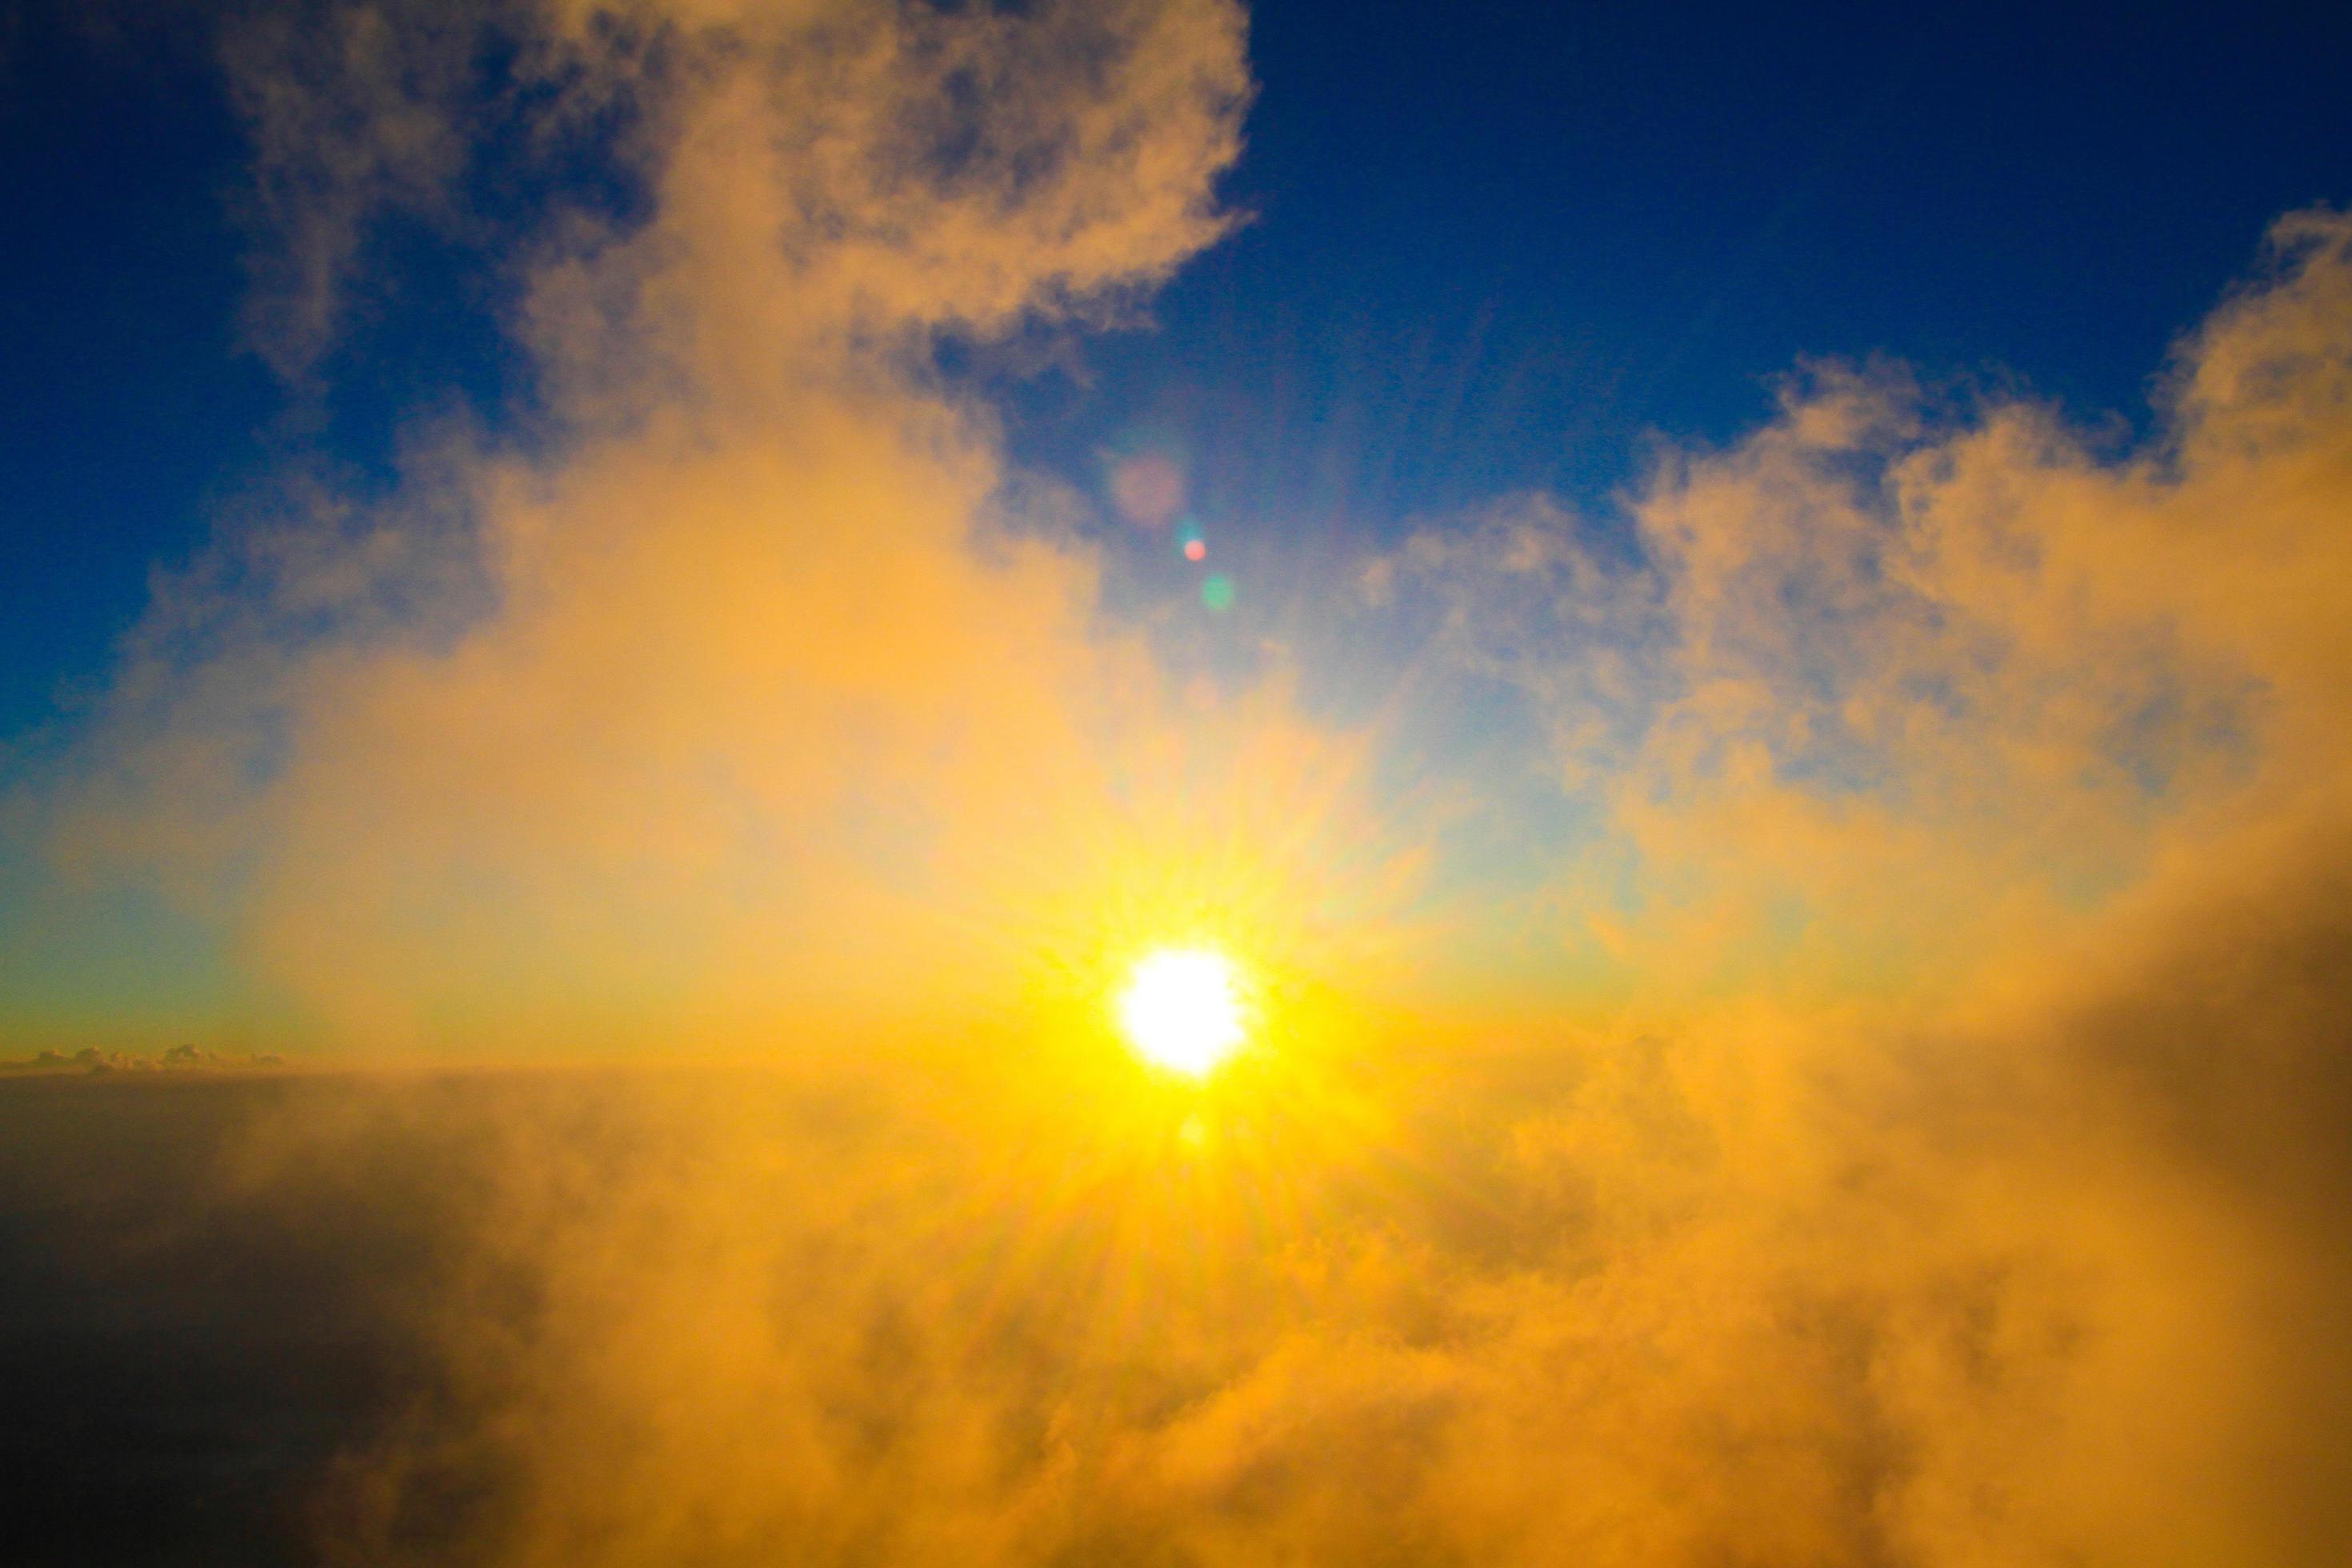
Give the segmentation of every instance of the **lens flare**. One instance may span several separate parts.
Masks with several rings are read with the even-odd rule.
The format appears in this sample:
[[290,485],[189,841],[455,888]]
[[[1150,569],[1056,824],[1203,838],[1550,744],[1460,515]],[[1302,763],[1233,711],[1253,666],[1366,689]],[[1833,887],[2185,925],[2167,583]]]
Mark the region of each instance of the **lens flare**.
[[1185,499],[1184,473],[1171,458],[1159,453],[1148,452],[1118,460],[1110,471],[1111,496],[1121,513],[1139,527],[1154,530],[1165,527],[1182,510]]
[[1204,1077],[1234,1052],[1245,1037],[1244,1010],[1234,969],[1223,956],[1210,951],[1161,949],[1139,960],[1116,1001],[1118,1026],[1139,1055],[1156,1065],[1192,1077]]

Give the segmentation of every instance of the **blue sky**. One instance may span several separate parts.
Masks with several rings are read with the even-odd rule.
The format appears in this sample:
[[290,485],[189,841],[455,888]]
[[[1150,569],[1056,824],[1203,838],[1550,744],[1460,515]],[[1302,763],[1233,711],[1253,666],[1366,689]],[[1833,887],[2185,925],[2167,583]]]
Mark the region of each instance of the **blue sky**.
[[[1470,1],[1448,5],[1265,4],[1253,14],[1252,58],[1260,90],[1228,195],[1250,224],[1183,270],[1150,307],[1150,327],[987,359],[1019,458],[1097,486],[1104,452],[1140,440],[1174,445],[1190,461],[1199,507],[1223,529],[1381,533],[1519,489],[1545,489],[1593,506],[1640,470],[1647,436],[1724,442],[1767,414],[1769,381],[1806,355],[1895,354],[1933,376],[1994,377],[2058,400],[2083,419],[2137,418],[2169,339],[2241,272],[2265,222],[2284,209],[2352,196],[2352,16],[2327,6],[2215,7],[2137,15],[2074,7],[1549,6]],[[1,363],[11,384],[0,453],[0,731],[38,723],[106,671],[110,645],[142,608],[151,564],[184,555],[225,496],[289,458],[380,472],[404,418],[458,395],[496,426],[516,395],[489,289],[429,235],[331,364],[322,397],[289,394],[239,343],[242,143],[199,23],[96,36],[37,4],[0,37]]]

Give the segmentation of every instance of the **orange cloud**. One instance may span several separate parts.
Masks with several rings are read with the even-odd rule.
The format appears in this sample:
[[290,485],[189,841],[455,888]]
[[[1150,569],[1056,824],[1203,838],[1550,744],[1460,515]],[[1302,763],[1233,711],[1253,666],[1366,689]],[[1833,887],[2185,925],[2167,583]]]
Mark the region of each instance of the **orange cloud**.
[[1441,607],[1441,660],[1519,687],[1549,732],[1563,784],[1599,812],[1607,828],[1562,883],[1591,941],[1677,986],[1713,970],[1729,985],[1976,980],[1975,963],[2094,921],[2113,899],[2183,858],[2211,859],[2232,834],[2340,812],[2347,661],[2335,605],[2346,544],[2328,521],[2344,492],[2352,230],[2340,216],[2312,212],[2279,224],[2271,274],[2228,303],[2179,351],[2158,438],[2121,459],[2103,456],[2042,406],[2001,399],[1944,412],[1898,372],[1820,369],[1789,384],[1780,417],[1723,453],[1669,457],[1632,504],[1639,557],[1603,561],[1577,544],[1573,521],[1540,501],[1504,508],[1474,531],[1424,536],[1374,571],[1379,595],[1422,594]]
[[[525,441],[421,434],[403,488],[381,505],[303,489],[167,591],[57,801],[63,847],[90,865],[152,872],[219,915],[329,1040],[499,1053],[614,1046],[765,1051],[763,1069],[302,1082],[234,1126],[221,1196],[291,1247],[372,1215],[404,1272],[368,1287],[434,1376],[326,1489],[322,1537],[353,1562],[2326,1563],[2347,1538],[2345,1163],[2347,512],[2352,491],[2352,225],[2326,213],[2285,220],[2268,271],[2182,345],[2157,439],[2117,458],[2027,403],[1944,406],[1890,371],[1814,371],[1748,440],[1667,461],[1631,504],[1637,547],[1609,556],[1538,497],[1363,566],[1376,616],[1433,627],[1416,702],[1466,671],[1522,698],[1575,828],[1506,841],[1520,879],[1424,907],[1452,829],[1490,804],[1480,777],[1377,788],[1388,729],[1318,723],[1294,689],[1331,649],[1267,653],[1268,679],[1202,714],[1142,635],[1103,616],[1093,552],[1047,519],[1012,519],[989,419],[926,369],[933,339],[1113,309],[1213,239],[1247,83],[1239,12],[1214,0],[975,6],[706,3],[351,10],[242,47],[289,366],[311,366],[388,207],[467,225],[461,165],[486,135],[596,136],[646,203],[638,219],[551,205],[520,240],[514,331],[547,382],[545,425]],[[1190,1100],[1155,1088],[1069,1019],[1118,944],[1160,923],[1236,930],[1300,991],[1426,964],[1425,1017],[1298,1008],[1312,1027]],[[1534,934],[1533,1006],[1446,989],[1443,961]],[[487,27],[502,29],[533,92],[484,100],[457,70]]]
[[[423,433],[404,487],[375,506],[302,492],[171,589],[143,634],[74,792],[64,840],[88,863],[161,867],[238,922],[250,961],[336,1037],[390,1045],[710,1037],[734,1041],[808,1008],[923,1018],[1001,982],[1013,927],[1157,856],[1227,862],[1240,826],[1179,802],[1184,746],[1280,759],[1252,800],[1289,801],[1294,823],[1323,820],[1357,748],[1263,700],[1175,722],[1141,645],[1099,619],[1091,549],[1045,519],[1006,519],[991,423],[926,369],[935,333],[1000,334],[1035,318],[1110,310],[1223,231],[1212,184],[1234,154],[1247,84],[1237,11],[1206,3],[1038,6],[1018,16],[916,6],[490,6],[478,14],[366,9],[254,24],[234,52],[297,314],[315,336],[383,212],[429,183],[455,222],[467,148],[492,134],[569,149],[593,118],[648,210],[628,226],[555,205],[523,245],[514,329],[541,371],[549,421],[524,445]],[[459,68],[495,30],[513,40],[536,106],[526,115]],[[1280,872],[1232,866],[1259,890]]]

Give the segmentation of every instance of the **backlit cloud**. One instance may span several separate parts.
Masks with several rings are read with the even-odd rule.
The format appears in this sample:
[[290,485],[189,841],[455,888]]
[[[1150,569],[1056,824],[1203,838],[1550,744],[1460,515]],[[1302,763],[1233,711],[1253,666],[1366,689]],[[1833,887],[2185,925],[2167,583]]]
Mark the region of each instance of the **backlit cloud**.
[[554,997],[568,1027],[636,1033],[635,1018],[835,1001],[918,1007],[976,951],[1002,968],[997,924],[1090,880],[1118,805],[1164,793],[1156,674],[1129,638],[1097,623],[1093,552],[1047,519],[1003,517],[991,423],[928,369],[935,333],[998,334],[1031,319],[1111,308],[1222,232],[1212,182],[1234,154],[1246,86],[1239,15],[1223,5],[1053,5],[1010,13],[862,5],[769,7],[333,8],[249,23],[230,54],[261,153],[260,214],[279,230],[265,293],[289,354],[309,360],[389,209],[432,205],[461,228],[468,168],[485,159],[605,158],[635,216],[594,208],[545,180],[538,230],[520,236],[512,328],[539,371],[547,420],[527,447],[422,433],[404,485],[383,502],[299,490],[168,589],[136,647],[68,810],[68,849],[94,864],[162,865],[233,914],[260,970],[289,985],[338,1034],[398,1043],[471,1033]]
[[[1524,495],[1345,563],[1295,563],[1293,627],[1268,570],[1213,624],[1295,631],[1203,676],[1101,591],[1116,556],[1007,469],[993,416],[937,367],[940,341],[1113,316],[1225,231],[1216,195],[1250,91],[1239,10],[1218,0],[965,5],[555,0],[541,5],[329,6],[240,23],[228,56],[257,146],[257,336],[289,375],[324,375],[400,222],[496,255],[536,401],[514,432],[422,425],[388,496],[294,480],[161,593],[100,712],[39,802],[51,849],[82,874],[151,881],[221,927],[318,1043],[478,1057],[755,1057],[760,1068],[290,1082],[226,1136],[216,1203],[290,1246],[367,1219],[413,1241],[352,1289],[430,1368],[405,1417],[342,1458],[318,1501],[320,1538],[348,1562],[670,1563],[2327,1563],[2352,1532],[2339,1416],[2346,1399],[2352,833],[2352,221],[2323,211],[2282,219],[2260,275],[2179,342],[2150,436],[2121,451],[2029,401],[1946,396],[1886,366],[1803,369],[1764,425],[1722,450],[1668,453],[1609,531]],[[1134,947],[1211,931],[1265,974],[1281,1040],[1180,1095],[1105,1045],[1105,981]],[[1345,723],[1314,695],[1393,668],[1397,692]],[[1118,501],[1156,527],[1185,503],[1175,468]],[[1408,752],[1481,702],[1523,726]]]

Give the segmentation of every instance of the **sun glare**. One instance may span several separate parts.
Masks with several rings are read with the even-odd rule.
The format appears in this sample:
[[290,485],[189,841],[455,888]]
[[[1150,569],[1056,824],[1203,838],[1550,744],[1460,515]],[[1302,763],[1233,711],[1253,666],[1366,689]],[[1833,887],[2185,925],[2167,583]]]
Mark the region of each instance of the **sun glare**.
[[1158,1066],[1193,1077],[1204,1077],[1241,1046],[1245,1036],[1244,1009],[1234,965],[1223,956],[1211,951],[1160,949],[1138,962],[1116,1001],[1118,1024],[1136,1052]]

